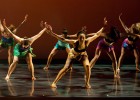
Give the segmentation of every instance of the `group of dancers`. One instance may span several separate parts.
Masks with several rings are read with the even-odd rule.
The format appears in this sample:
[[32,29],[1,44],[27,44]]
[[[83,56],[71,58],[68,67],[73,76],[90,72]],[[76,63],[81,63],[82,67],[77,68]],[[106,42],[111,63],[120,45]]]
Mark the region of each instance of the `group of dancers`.
[[[36,80],[34,73],[34,66],[31,58],[35,56],[32,51],[33,49],[31,46],[35,40],[36,40],[44,34],[42,33],[47,33],[47,34],[52,36],[57,39],[58,39],[58,41],[52,50],[48,58],[46,66],[43,68],[47,71],[49,67],[52,59],[55,54],[60,50],[66,50],[68,54],[64,67],[60,70],[54,81],[53,81],[51,85],[52,89],[57,87],[57,83],[64,75],[67,71],[72,70],[72,65],[75,60],[81,62],[85,70],[85,76],[84,74],[85,82],[85,87],[87,88],[91,88],[90,82],[91,70],[100,56],[102,50],[106,52],[110,58],[112,62],[112,66],[114,74],[114,78],[120,78],[120,67],[124,57],[126,50],[134,51],[133,52],[135,57],[136,69],[138,71],[140,71],[139,66],[139,58],[138,47],[137,42],[140,37],[140,23],[133,23],[129,29],[124,23],[121,18],[121,13],[119,16],[119,20],[121,24],[125,31],[125,33],[121,33],[116,27],[112,26],[107,31],[108,23],[108,22],[106,18],[104,18],[104,22],[102,28],[98,31],[94,33],[86,34],[87,31],[85,26],[79,31],[76,34],[72,35],[68,35],[68,33],[67,29],[63,29],[61,36],[55,33],[54,34],[52,27],[47,23],[42,21],[40,25],[42,29],[39,33],[29,38],[30,37],[24,37],[22,38],[16,35],[17,31],[27,20],[28,15],[26,15],[24,20],[22,22],[17,28],[13,25],[7,26],[6,23],[5,19],[1,22],[0,20],[0,30],[2,37],[0,43],[0,50],[2,50],[5,48],[9,49],[8,50],[8,61],[9,65],[8,72],[5,78],[8,81],[12,73],[16,67],[17,62],[20,57],[25,58],[28,66],[29,71],[31,71],[32,80]],[[91,42],[95,40],[100,37],[102,37],[102,38],[98,43],[95,52],[95,56],[90,62],[86,50]],[[118,61],[117,60],[116,55],[114,49],[114,43],[116,43],[121,37],[125,37],[127,38],[123,41],[121,50],[121,54]],[[15,46],[14,42],[17,42]],[[12,54],[12,50],[13,48],[13,52]]]

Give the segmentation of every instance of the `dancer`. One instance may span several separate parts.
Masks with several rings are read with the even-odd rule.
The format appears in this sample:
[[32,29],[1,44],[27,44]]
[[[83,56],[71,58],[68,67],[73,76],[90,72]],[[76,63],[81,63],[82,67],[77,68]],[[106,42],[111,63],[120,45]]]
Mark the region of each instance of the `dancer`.
[[[110,32],[105,32],[105,30],[103,35],[102,35],[103,37],[104,38],[99,41],[97,46],[96,49],[94,58],[90,61],[90,67],[93,68],[96,62],[99,58],[101,54],[102,51],[105,51],[108,55],[112,61],[112,65],[114,73],[114,78],[119,78],[118,74],[117,73],[117,61],[115,53],[113,44],[120,38],[120,34],[118,30],[114,27],[111,27],[110,30]],[[104,20],[104,30],[107,26],[107,21],[105,17]]]
[[[66,50],[66,51],[68,54],[70,50],[70,46],[69,43],[64,42],[60,40],[58,40],[58,41],[50,53],[48,57],[47,63],[45,67],[42,69],[47,70],[48,70],[49,67],[51,62],[54,55],[56,55],[56,53],[60,50]],[[64,28],[61,34],[60,36],[59,34],[59,36],[67,39],[76,37],[76,34],[72,35],[68,35],[68,32],[66,28]],[[45,27],[43,23],[43,22],[42,20],[40,25],[42,29],[43,28]],[[72,67],[71,66],[71,68],[72,68]]]
[[77,39],[73,40],[75,39],[66,39],[61,37],[54,33],[53,33],[52,29],[50,25],[46,25],[47,31],[47,33],[52,35],[54,37],[60,40],[70,44],[74,46],[73,47],[70,51],[67,58],[66,62],[64,66],[59,72],[56,78],[51,85],[52,88],[56,88],[57,87],[56,85],[57,83],[62,77],[69,69],[71,65],[72,65],[74,60],[76,60],[80,61],[83,65],[85,70],[86,78],[85,87],[87,88],[91,88],[89,81],[90,81],[90,76],[91,72],[89,64],[88,56],[86,50],[86,49],[90,43],[100,36],[103,29],[102,27],[101,30],[93,36],[88,38],[86,38],[85,32],[81,31],[77,33]]
[[121,16],[122,14],[119,15],[119,20],[126,33],[129,34],[127,38],[123,41],[121,50],[121,54],[119,58],[118,65],[118,69],[117,67],[119,73],[120,71],[120,67],[122,63],[124,57],[127,51],[128,50],[132,52],[133,51],[135,59],[136,69],[138,71],[140,71],[139,66],[139,53],[137,45],[138,46],[137,40],[140,38],[140,23],[138,23],[132,24],[130,28],[127,27],[121,19]]
[[[60,40],[58,40],[58,41],[52,50],[48,57],[47,64],[44,68],[46,71],[48,69],[54,55],[60,50],[66,50],[66,51],[68,54],[70,50],[70,46],[69,43],[64,42]],[[62,34],[63,35],[59,35],[59,36],[67,39],[72,37],[73,36],[68,36],[67,33],[67,29],[63,29]],[[75,35],[75,37],[76,37],[76,36]]]
[[19,57],[25,57],[26,59],[26,61],[28,65],[29,70],[31,70],[32,81],[33,80],[35,80],[36,79],[34,75],[34,66],[32,61],[32,57],[35,55],[32,53],[32,49],[31,46],[35,40],[37,40],[46,30],[46,28],[45,28],[39,32],[39,33],[34,36],[30,37],[32,38],[26,38],[28,37],[21,38],[16,35],[12,32],[10,31],[6,25],[5,19],[3,22],[4,27],[8,32],[18,43],[15,45],[14,50],[14,56],[13,61],[8,70],[8,72],[5,78],[7,80],[9,80],[10,77],[15,68],[18,61]]
[[[14,44],[14,40],[7,32],[7,30],[6,32],[1,22],[0,20],[0,32],[2,36],[2,39],[0,41],[0,52],[4,50],[6,47],[8,50],[8,64],[10,65],[12,63],[12,59],[13,57],[12,52]],[[9,28],[15,35],[17,31],[27,20],[28,15],[26,15],[24,19],[20,25],[16,28],[15,27],[15,26],[11,24],[8,28]]]

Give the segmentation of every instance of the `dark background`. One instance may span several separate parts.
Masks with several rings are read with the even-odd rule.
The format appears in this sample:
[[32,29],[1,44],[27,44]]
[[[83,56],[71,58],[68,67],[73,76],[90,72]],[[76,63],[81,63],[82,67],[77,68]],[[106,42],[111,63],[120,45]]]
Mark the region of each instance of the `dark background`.
[[[125,32],[124,31],[120,24],[118,18],[119,13],[123,13],[122,20],[129,26],[133,23],[138,22],[140,19],[140,12],[139,14],[140,6],[140,0],[1,0],[0,3],[0,18],[1,20],[5,18],[7,22],[7,24],[13,24],[16,26],[23,20],[25,15],[27,14],[29,15],[28,20],[22,27],[18,30],[17,35],[21,37],[26,36],[30,37],[36,34],[41,30],[40,25],[40,21],[46,21],[50,24],[52,25],[54,31],[58,34],[60,34],[63,28],[67,28],[69,32],[69,34],[73,34],[77,32],[82,26],[86,25],[88,29],[87,33],[99,31],[98,30],[102,27],[103,23],[103,17],[107,17],[108,21],[110,24],[116,26],[121,32]],[[55,38],[50,36],[46,33],[44,33],[43,36],[38,39],[32,46],[34,48],[34,52],[37,56],[37,57],[33,59],[39,60],[38,59],[46,61],[49,54],[52,49],[57,41]],[[95,50],[95,48],[99,40],[100,39],[98,39],[93,42],[90,45],[87,51],[89,55],[89,59],[93,58]],[[66,59],[67,53],[62,51],[60,51],[54,58],[54,60],[60,60]],[[120,56],[121,45],[123,38],[119,40],[117,44],[115,44],[115,49],[118,60],[119,54]],[[108,56],[103,52],[98,62],[101,63],[110,62],[110,60]],[[7,52],[6,50],[0,53],[1,64],[2,60],[7,59]],[[130,59],[129,64],[130,62],[134,63],[134,58],[132,54],[128,54],[125,60],[126,63]]]

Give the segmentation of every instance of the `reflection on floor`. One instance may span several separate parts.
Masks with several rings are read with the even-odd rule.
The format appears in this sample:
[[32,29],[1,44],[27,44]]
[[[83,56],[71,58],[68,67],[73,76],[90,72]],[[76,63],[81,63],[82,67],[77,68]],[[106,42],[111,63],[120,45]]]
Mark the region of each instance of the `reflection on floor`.
[[54,99],[72,99],[76,98],[89,99],[99,100],[99,98],[102,99],[107,99],[111,98],[115,99],[115,98],[120,100],[121,99],[127,98],[131,99],[136,98],[140,99],[140,73],[135,71],[135,66],[133,65],[126,65],[122,66],[120,76],[121,74],[121,79],[114,79],[113,77],[113,73],[111,65],[96,65],[93,70],[92,68],[92,73],[90,82],[92,86],[92,89],[85,89],[84,84],[85,86],[84,77],[84,68],[80,65],[73,65],[73,69],[72,72],[67,72],[63,78],[59,81],[56,90],[55,88],[51,88],[50,85],[56,76],[59,71],[63,66],[63,64],[55,64],[51,65],[49,70],[48,71],[44,71],[43,69],[44,65],[35,65],[35,75],[37,79],[38,80],[32,81],[31,79],[31,75],[27,68],[27,64],[19,64],[14,72],[11,76],[10,80],[8,82],[4,79],[7,73],[8,65],[2,64],[0,66],[0,98],[11,99],[11,98],[16,99],[20,98],[29,99],[35,99],[39,97],[43,99],[49,98],[49,100]]

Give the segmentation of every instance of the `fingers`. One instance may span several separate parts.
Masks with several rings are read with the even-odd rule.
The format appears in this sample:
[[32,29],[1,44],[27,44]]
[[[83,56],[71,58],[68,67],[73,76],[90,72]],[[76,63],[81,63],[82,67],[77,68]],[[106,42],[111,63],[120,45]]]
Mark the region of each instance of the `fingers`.
[[28,18],[28,14],[26,14],[25,17],[26,20]]
[[7,20],[3,19],[3,25],[6,26],[6,21]]
[[119,18],[120,19],[121,19],[122,13],[120,13]]
[[44,25],[44,22],[42,20],[40,23],[40,27],[42,28],[46,27]]
[[104,25],[107,25],[107,19],[108,18],[104,17]]

